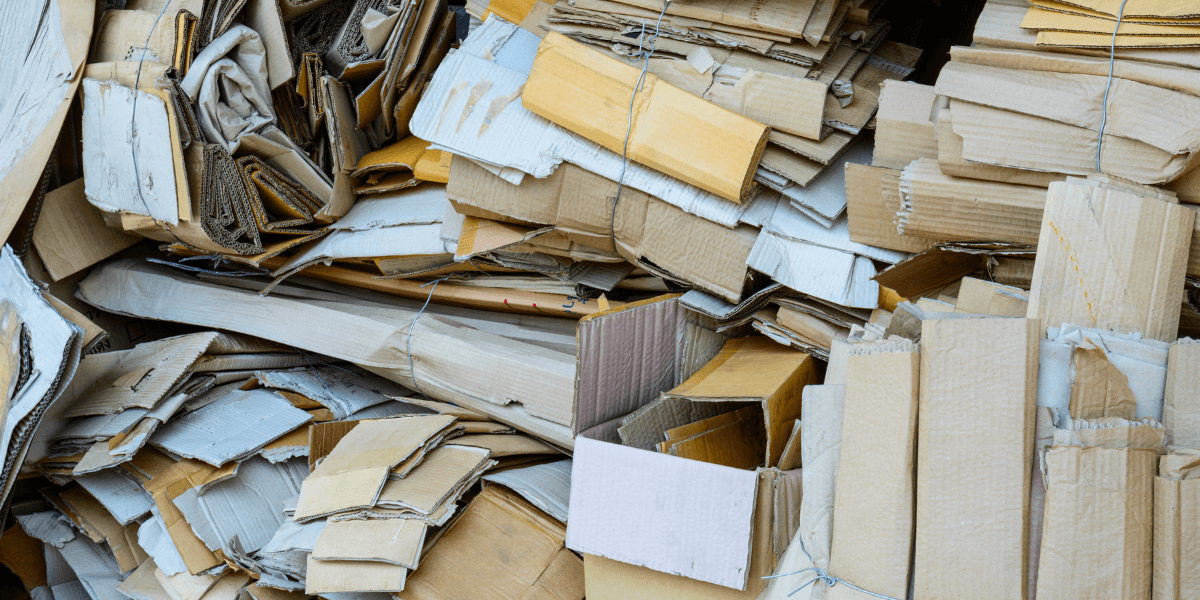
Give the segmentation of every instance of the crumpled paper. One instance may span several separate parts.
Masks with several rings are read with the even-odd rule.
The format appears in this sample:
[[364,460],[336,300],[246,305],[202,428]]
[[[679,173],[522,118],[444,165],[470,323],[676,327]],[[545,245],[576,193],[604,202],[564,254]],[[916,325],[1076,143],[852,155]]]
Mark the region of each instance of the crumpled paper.
[[268,78],[266,47],[256,32],[242,24],[234,24],[229,30],[211,43],[196,57],[181,84],[183,91],[198,104],[197,116],[203,131],[210,142],[223,144],[230,153],[236,150],[240,136],[258,130],[275,121]]

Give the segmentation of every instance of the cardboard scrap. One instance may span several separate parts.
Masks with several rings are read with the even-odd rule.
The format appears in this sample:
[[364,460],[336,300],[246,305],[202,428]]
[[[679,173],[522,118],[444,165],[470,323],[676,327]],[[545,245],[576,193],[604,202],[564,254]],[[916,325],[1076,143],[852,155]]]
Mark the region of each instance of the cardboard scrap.
[[361,422],[344,437],[304,483],[294,519],[304,521],[330,514],[374,505],[387,479],[388,471],[420,450],[429,439],[445,431],[454,421],[453,417],[437,415]]

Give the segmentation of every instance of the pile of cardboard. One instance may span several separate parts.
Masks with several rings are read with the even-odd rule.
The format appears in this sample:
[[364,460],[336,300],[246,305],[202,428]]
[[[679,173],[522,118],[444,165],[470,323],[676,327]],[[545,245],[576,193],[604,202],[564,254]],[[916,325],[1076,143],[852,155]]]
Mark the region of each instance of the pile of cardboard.
[[1194,598],[1200,591],[1200,341],[1200,257],[1200,52],[1200,9],[1173,2],[978,0],[953,8],[915,0],[490,0],[51,0],[0,7],[0,48],[11,51],[0,96],[0,323],[0,596],[41,600],[308,600],[943,598]]

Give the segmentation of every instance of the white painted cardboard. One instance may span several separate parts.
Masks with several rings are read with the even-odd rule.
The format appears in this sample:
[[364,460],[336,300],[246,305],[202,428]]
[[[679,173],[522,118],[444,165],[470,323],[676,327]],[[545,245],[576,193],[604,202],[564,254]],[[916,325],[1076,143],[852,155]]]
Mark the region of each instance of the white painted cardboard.
[[152,517],[143,522],[138,529],[138,544],[153,560],[159,569],[168,575],[175,575],[187,571],[186,564],[166,529],[165,524],[155,508]]
[[505,486],[513,490],[549,515],[562,522],[567,522],[570,498],[572,461],[568,459],[555,462],[493,473],[482,476],[485,481]]
[[147,216],[174,225],[179,224],[178,203],[172,147],[169,131],[170,124],[165,102],[158,97],[143,91],[136,92],[136,123],[134,112],[134,90],[113,82],[84,79],[82,86],[83,96],[83,160],[86,196],[93,205],[108,212],[124,212]]
[[231,541],[236,537],[243,552],[255,552],[268,543],[285,519],[282,509],[284,502],[298,493],[301,483],[308,474],[306,459],[294,459],[275,464],[255,456],[241,464],[235,477],[212,484],[201,492],[201,488],[192,488],[173,501],[199,538],[212,550],[224,550],[227,555],[231,555]]
[[266,390],[256,389],[228,395],[199,410],[188,414],[164,426],[153,436],[151,443],[158,448],[184,457],[197,459],[216,466],[250,455],[265,445],[308,422],[312,417],[275,393]]
[[5,385],[12,388],[3,422],[3,432],[0,438],[0,454],[3,458],[3,468],[0,472],[0,503],[4,503],[14,483],[18,469],[24,461],[34,434],[45,412],[59,396],[74,373],[78,364],[84,331],[66,319],[48,303],[37,284],[29,278],[20,262],[6,244],[0,251],[0,321],[2,325],[6,360],[15,367],[21,360],[21,329],[28,335],[28,359],[32,364],[22,388],[14,389],[20,381],[16,375]]
[[582,438],[575,445],[566,547],[573,550],[736,589],[746,588],[758,477],[754,471],[739,470]]
[[344,419],[361,410],[389,401],[389,394],[395,394],[397,390],[394,385],[385,390],[374,384],[364,377],[344,369],[331,367],[293,369],[286,371],[260,371],[255,374],[261,385],[269,387],[290,390],[318,402],[330,410],[338,420]]
[[123,525],[127,525],[140,517],[149,513],[154,505],[153,499],[139,483],[123,469],[109,469],[75,477],[75,479],[111,513],[115,519]]

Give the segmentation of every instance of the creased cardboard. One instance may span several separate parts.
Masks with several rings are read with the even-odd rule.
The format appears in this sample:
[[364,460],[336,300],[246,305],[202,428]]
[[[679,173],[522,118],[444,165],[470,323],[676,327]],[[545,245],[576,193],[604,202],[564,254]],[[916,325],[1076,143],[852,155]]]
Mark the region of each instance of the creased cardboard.
[[251,390],[228,395],[161,428],[150,442],[157,447],[185,457],[197,459],[219,467],[230,461],[243,458],[278,438],[308,422],[312,417],[279,396],[265,390]]
[[312,559],[318,561],[360,561],[385,563],[416,570],[428,524],[418,520],[399,519],[394,520],[372,520],[342,521],[328,524],[321,533],[312,552]]
[[[413,600],[431,600],[450,597],[559,598],[566,600],[583,600],[583,562],[564,546],[564,526],[535,508],[517,495],[499,486],[488,486],[472,502],[423,559],[419,569],[411,574],[406,582],[403,597]],[[471,561],[477,569],[473,578],[462,577],[461,568],[465,561]],[[513,553],[512,548],[520,548],[520,553]]]
[[[901,207],[899,188],[901,170],[846,163],[846,193],[849,235],[853,242],[906,252],[918,253],[928,249],[934,244],[931,240],[911,235],[901,235],[897,230],[897,215]],[[877,142],[876,149],[877,156],[879,146]]]
[[[907,594],[914,522],[918,392],[920,384],[920,355],[917,346],[906,339],[851,349],[847,367],[847,379],[837,483],[834,495],[833,532],[828,572],[864,589],[896,599]],[[857,598],[861,594],[844,586],[833,586],[829,598]]]
[[[488,164],[510,183],[519,183],[526,173],[539,178],[548,176],[560,162],[571,162],[615,182],[625,169],[624,186],[651,194],[689,213],[732,226],[731,217],[741,211],[740,205],[633,161],[622,161],[619,153],[612,152],[591,141],[566,131],[509,99],[519,97],[536,52],[537,37],[499,20],[490,21],[477,31],[479,48],[472,46],[473,55],[463,51],[449,55],[439,68],[410,123],[414,134],[433,143],[436,148]],[[487,110],[467,111],[468,105],[490,105],[498,102],[504,106],[481,132]],[[477,99],[453,90],[469,88],[487,90]],[[443,114],[466,114],[461,128],[457,127],[457,119],[441,118]]]
[[[429,514],[457,491],[461,491],[461,484],[487,467],[490,451],[468,446],[448,445],[432,449],[415,469],[401,479],[389,479],[380,492],[377,505],[387,508],[408,508],[424,514]],[[339,557],[329,556],[330,561]]]
[[[735,202],[747,201],[754,169],[766,143],[766,128],[735,113],[698,100],[675,87],[649,76],[642,84],[645,97],[642,110],[634,109],[634,124],[627,149],[622,138],[618,138],[616,123],[627,119],[627,112],[615,98],[631,96],[638,79],[638,71],[601,55],[552,31],[543,41],[523,93],[522,102],[530,110],[587,138],[614,152],[627,150],[630,158]],[[704,157],[695,153],[695,148],[704,146],[722,147],[721,156]],[[610,79],[611,89],[603,90],[603,81]],[[596,98],[589,103],[583,100],[590,95]],[[562,95],[571,90],[578,90],[568,97]]]
[[1158,476],[1154,478],[1153,567],[1152,587],[1154,599],[1182,599],[1200,590],[1200,580],[1197,576],[1197,567],[1200,562],[1200,537],[1197,530],[1196,512],[1200,504],[1200,454],[1193,450],[1169,454],[1159,459]]
[[1176,204],[1091,182],[1071,182],[1051,184],[1038,245],[1040,250],[1035,265],[1028,316],[1039,319],[1049,328],[1066,322],[1130,333],[1139,332],[1150,339],[1173,341],[1177,335],[1180,297],[1194,213]]
[[342,439],[334,449],[304,482],[295,516],[297,520],[308,520],[336,512],[373,506],[386,482],[388,471],[417,452],[428,440],[442,432],[453,423],[454,417],[437,415],[361,422]]
[[23,4],[7,7],[5,13],[4,54],[11,56],[24,56],[31,60],[13,61],[5,94],[5,120],[12,123],[0,141],[3,152],[0,171],[1,194],[0,231],[7,239],[34,191],[52,153],[76,91],[79,87],[95,20],[95,4],[87,0],[64,0],[40,6]]
[[1038,241],[1036,231],[1041,220],[1046,199],[1046,190],[1036,187],[955,177],[943,174],[936,159],[922,158],[907,166],[901,174],[899,186],[901,205],[897,214],[898,230],[902,235],[944,241],[976,241],[983,240],[1033,245]]
[[938,138],[931,116],[935,103],[935,93],[932,87],[909,82],[891,80],[883,83],[880,94],[873,166],[894,169],[902,169],[917,158],[936,158],[938,154]]
[[234,476],[189,489],[174,499],[174,503],[198,537],[214,552],[220,551],[228,557],[256,551],[269,541],[285,518],[280,507],[285,500],[296,495],[307,472],[304,458],[295,458],[275,464],[256,456],[239,465]]
[[916,534],[914,568],[915,594],[924,597],[982,596],[1020,599],[1026,596],[1029,493],[1036,406],[1038,340],[1042,334],[1037,320],[998,318],[970,318],[923,321],[921,337],[922,353],[918,432]]
[[1063,593],[1085,598],[1149,598],[1152,564],[1153,488],[1156,452],[1138,449],[1054,447],[1046,455],[1047,492],[1037,591],[1039,597],[1053,597]]
[[727,342],[713,360],[681,385],[664,394],[664,398],[685,399],[694,402],[757,402],[762,406],[765,435],[765,455],[740,468],[752,468],[761,464],[770,467],[776,466],[786,444],[792,421],[800,416],[800,397],[804,386],[816,383],[812,358],[806,354],[782,347],[765,337],[736,338]]

